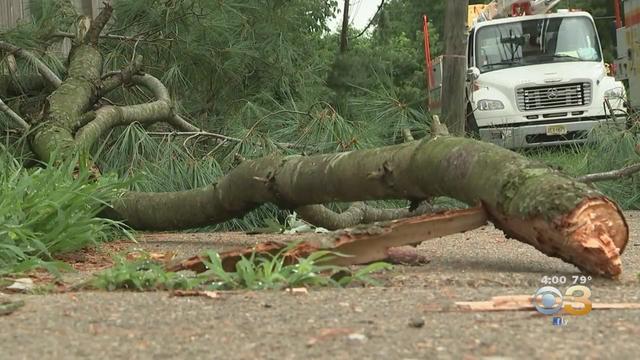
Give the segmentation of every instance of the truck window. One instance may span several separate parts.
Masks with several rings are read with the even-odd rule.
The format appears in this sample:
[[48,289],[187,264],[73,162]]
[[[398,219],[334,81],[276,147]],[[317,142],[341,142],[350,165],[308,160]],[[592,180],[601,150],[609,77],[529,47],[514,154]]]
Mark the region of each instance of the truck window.
[[475,57],[476,65],[482,72],[486,72],[519,66],[547,63],[577,61],[601,61],[601,50],[596,31],[592,22],[587,16],[570,16],[518,21],[481,27],[476,33],[475,46],[476,52]]

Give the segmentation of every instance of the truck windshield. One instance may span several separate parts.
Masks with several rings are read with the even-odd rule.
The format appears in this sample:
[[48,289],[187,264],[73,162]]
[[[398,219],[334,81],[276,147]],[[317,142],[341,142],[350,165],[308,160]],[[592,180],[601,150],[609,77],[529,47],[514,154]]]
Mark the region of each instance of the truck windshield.
[[581,16],[539,19],[492,25],[480,28],[476,36],[476,50],[475,57],[476,65],[482,73],[512,67],[545,63],[579,61],[601,61],[601,53],[597,35],[593,24],[588,17]]

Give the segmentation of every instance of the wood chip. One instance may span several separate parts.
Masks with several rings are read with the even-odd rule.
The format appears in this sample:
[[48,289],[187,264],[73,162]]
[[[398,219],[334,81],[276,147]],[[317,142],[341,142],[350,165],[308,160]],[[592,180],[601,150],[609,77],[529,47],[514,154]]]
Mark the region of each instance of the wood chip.
[[285,291],[294,295],[307,295],[308,293],[308,292],[307,288],[302,287],[300,288],[289,288],[285,289]]
[[34,283],[32,279],[30,278],[18,278],[20,279],[15,279],[13,284],[5,288],[7,289],[7,290],[15,292],[22,292],[22,293],[31,291],[34,287]]
[[[477,312],[506,311],[535,311],[535,307],[532,303],[532,296],[528,295],[510,295],[508,296],[499,296],[493,297],[488,301],[454,302],[455,306],[454,310],[462,311]],[[640,309],[640,303],[592,303],[592,310],[617,310]],[[576,306],[579,307],[581,305],[576,302]]]
[[200,296],[209,298],[216,299],[221,297],[219,293],[214,291],[210,291],[188,290],[176,290],[171,293],[171,296],[184,297]]

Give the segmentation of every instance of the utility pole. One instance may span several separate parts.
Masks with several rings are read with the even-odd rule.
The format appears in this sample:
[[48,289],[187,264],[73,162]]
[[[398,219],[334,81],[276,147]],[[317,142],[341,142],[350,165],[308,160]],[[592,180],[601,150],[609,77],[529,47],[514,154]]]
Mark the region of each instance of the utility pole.
[[348,37],[349,15],[349,0],[344,0],[343,16],[341,33],[340,50],[341,55],[347,52],[348,46]]
[[467,39],[466,22],[467,16],[468,0],[449,0],[446,5],[445,16],[444,41],[445,42],[443,70],[444,75],[441,98],[442,98],[442,121],[448,128],[451,134],[459,136],[463,136],[465,131],[466,111],[466,100],[465,96],[466,80],[466,55]]

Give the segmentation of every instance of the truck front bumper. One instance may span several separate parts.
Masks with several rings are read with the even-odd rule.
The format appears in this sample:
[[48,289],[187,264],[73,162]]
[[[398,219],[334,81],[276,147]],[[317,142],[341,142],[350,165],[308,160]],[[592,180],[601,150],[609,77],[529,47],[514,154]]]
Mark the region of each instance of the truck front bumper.
[[531,125],[512,127],[487,127],[479,128],[480,139],[509,149],[538,147],[543,146],[585,143],[591,130],[598,125],[603,124],[624,128],[625,122],[625,118],[617,118],[615,122],[611,120],[589,120],[569,122],[561,122],[550,124]]

